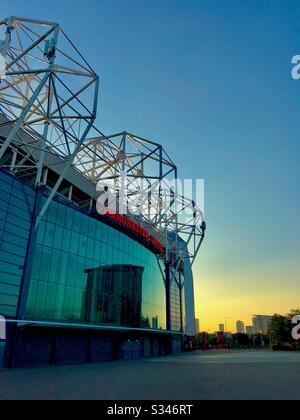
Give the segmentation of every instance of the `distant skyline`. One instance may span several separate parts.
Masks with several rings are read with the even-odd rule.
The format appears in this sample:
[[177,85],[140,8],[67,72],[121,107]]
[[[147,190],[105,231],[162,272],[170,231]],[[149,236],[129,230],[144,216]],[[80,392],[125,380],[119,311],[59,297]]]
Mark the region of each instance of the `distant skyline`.
[[[254,314],[256,315],[252,315],[251,320],[248,324],[244,320],[240,319],[235,320],[227,318],[226,323],[226,332],[225,329],[225,324],[218,324],[219,326],[218,330],[215,329],[214,331],[233,333],[237,333],[239,328],[243,328],[245,331],[247,334],[246,330],[250,328],[254,329],[255,328],[254,324],[254,320],[256,317],[260,317],[267,318],[271,317],[275,314],[268,314],[270,315],[264,314]],[[204,330],[201,332],[210,332],[210,333],[214,330],[208,330],[204,331]]]
[[4,2],[1,7],[1,18],[13,15],[58,21],[101,77],[101,85],[97,126],[107,134],[125,130],[162,143],[178,167],[180,178],[204,178],[206,182],[206,208],[207,236],[194,269],[197,313],[202,330],[212,330],[227,317],[232,318],[228,325],[232,330],[235,320],[242,319],[248,325],[252,325],[252,314],[287,313],[290,309],[299,307],[300,203],[299,185],[300,181],[299,161],[300,155],[299,128],[300,102],[300,81],[291,79],[292,57],[300,53],[300,33],[299,28],[300,2],[296,0],[244,0],[238,1],[212,0],[117,0],[111,1],[87,0],[83,1],[52,0],[50,8],[47,2],[14,0],[13,3]]

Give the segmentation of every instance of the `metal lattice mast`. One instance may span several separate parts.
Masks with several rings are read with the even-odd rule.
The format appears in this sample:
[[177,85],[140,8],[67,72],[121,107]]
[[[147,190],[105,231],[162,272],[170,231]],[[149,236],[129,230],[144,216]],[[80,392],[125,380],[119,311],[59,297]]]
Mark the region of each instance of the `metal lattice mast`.
[[[168,261],[172,260],[173,265],[177,267],[177,271],[180,265],[187,256],[183,254],[180,238],[185,241],[189,252],[188,256],[193,264],[199,251],[205,235],[205,226],[202,213],[193,200],[185,197],[178,191],[177,168],[161,145],[141,137],[125,132],[106,136],[98,131],[98,136],[87,140],[80,150],[76,157],[76,166],[85,176],[96,184],[100,182],[122,191],[122,186],[118,183],[122,176],[125,172],[128,182],[125,207],[138,209],[138,222],[144,222],[147,229],[165,245],[165,252],[164,259]],[[120,208],[124,205],[120,203],[110,203]],[[171,238],[169,233],[175,233],[175,237]],[[119,200],[124,196],[120,191]]]
[[[177,177],[177,168],[160,144],[126,132],[108,136],[103,135],[94,125],[97,109],[99,78],[57,23],[13,17],[0,22],[0,26],[5,27],[6,33],[1,52],[6,59],[6,79],[0,82],[0,129],[6,133],[5,140],[0,140],[0,164],[7,167],[18,176],[30,176],[38,187],[44,184],[48,168],[45,170],[45,154],[59,157],[64,163],[63,169],[37,219],[38,224],[65,178],[71,165],[96,185],[99,181],[112,182],[115,188],[119,189],[119,199],[123,197],[122,189],[118,182],[121,174],[126,173],[129,183],[126,199],[128,207],[140,206],[139,219],[165,244],[167,261],[173,260],[173,266],[179,267],[184,257],[179,241],[179,237],[185,241],[189,250],[189,257],[193,265],[205,234],[205,226],[202,213],[191,199],[186,198],[178,192]],[[11,151],[11,161],[6,161],[8,155],[7,150]],[[188,220],[182,215],[187,212],[191,215]],[[175,239],[169,236],[170,232],[175,233]],[[169,179],[175,180],[175,184],[170,185]],[[163,207],[164,199],[170,204]],[[122,198],[118,205],[123,205]]]
[[[0,22],[0,26],[6,26],[6,37],[2,48],[6,58],[6,78],[0,83],[0,126],[6,128],[7,134],[5,141],[0,144],[0,160],[10,147],[14,152],[14,160],[13,171],[19,174],[32,172],[36,177],[36,185],[41,186],[45,152],[56,154],[65,161],[65,167],[53,188],[48,199],[39,216],[37,223],[45,213],[51,201],[57,192],[68,170],[74,161],[93,125],[96,117],[98,100],[99,78],[86,61],[72,42],[57,23],[13,17]],[[23,156],[16,165],[16,154]],[[26,134],[30,136],[30,142],[25,140]]]

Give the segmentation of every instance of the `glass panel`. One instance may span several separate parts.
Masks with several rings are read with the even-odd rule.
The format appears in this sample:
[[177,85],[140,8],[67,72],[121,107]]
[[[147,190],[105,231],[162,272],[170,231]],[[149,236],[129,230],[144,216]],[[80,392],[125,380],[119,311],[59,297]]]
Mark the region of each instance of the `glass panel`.
[[[59,321],[80,321],[84,322],[118,325],[125,325],[133,327],[166,328],[166,313],[164,280],[159,270],[156,256],[144,247],[125,235],[110,227],[72,208],[67,207],[59,203],[54,203],[55,210],[50,210],[46,219],[40,224],[37,234],[37,242],[44,236],[44,248],[36,247],[33,260],[32,280],[37,280],[37,284],[30,289],[27,311],[27,316],[43,319],[53,319]],[[52,222],[56,213],[56,223]]]

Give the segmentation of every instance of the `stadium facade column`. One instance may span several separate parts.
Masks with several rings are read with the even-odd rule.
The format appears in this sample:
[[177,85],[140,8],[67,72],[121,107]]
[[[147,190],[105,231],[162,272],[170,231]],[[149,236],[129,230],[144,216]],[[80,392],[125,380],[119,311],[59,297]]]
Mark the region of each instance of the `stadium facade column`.
[[170,292],[171,284],[170,265],[168,262],[167,262],[165,266],[165,278],[166,298],[166,327],[168,331],[171,331],[171,296]]
[[31,227],[27,250],[26,258],[21,286],[20,299],[19,298],[18,312],[17,317],[21,320],[25,319],[27,302],[30,284],[31,273],[33,261],[34,251],[34,247],[36,242],[37,230],[35,227],[37,217],[42,207],[43,203],[43,195],[41,189],[44,187],[39,187],[41,188],[36,188],[36,193],[31,223]]

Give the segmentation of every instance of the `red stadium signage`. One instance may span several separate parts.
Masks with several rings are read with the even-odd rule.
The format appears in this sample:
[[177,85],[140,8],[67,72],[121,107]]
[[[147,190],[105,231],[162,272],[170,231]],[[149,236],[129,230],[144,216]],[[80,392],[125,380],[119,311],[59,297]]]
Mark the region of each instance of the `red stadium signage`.
[[151,236],[149,232],[145,229],[125,216],[116,213],[112,213],[108,211],[107,211],[103,214],[111,220],[125,227],[141,237],[145,240],[149,242],[162,254],[164,250],[164,246],[153,236]]

